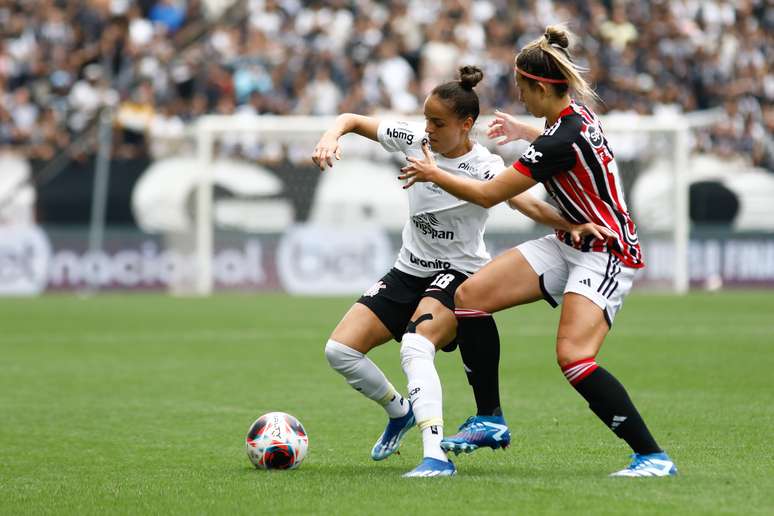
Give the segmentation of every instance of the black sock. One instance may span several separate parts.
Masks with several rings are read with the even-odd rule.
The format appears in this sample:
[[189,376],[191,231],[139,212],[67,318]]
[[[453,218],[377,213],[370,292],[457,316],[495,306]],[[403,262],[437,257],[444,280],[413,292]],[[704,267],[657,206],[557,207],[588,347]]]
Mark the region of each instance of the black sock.
[[466,317],[458,319],[457,335],[456,340],[458,344],[469,383],[472,387],[477,407],[477,415],[502,415],[499,393],[499,370],[500,344],[499,333],[492,315],[483,317]]
[[662,451],[651,434],[623,386],[615,377],[603,368],[598,366],[592,358],[562,368],[565,375],[575,388],[589,404],[589,408],[620,438],[627,442],[634,451],[639,454],[657,453]]

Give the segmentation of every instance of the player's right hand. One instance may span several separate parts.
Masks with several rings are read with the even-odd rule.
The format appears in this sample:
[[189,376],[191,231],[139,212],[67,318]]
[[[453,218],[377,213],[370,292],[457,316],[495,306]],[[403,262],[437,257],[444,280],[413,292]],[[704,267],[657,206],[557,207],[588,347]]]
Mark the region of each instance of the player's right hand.
[[570,233],[572,240],[575,244],[579,244],[585,236],[592,236],[597,239],[605,241],[616,238],[616,234],[611,230],[603,226],[593,223],[583,223],[585,224],[571,225]]
[[341,160],[341,149],[338,142],[338,138],[329,137],[324,135],[315,147],[312,156],[313,162],[322,170],[324,170],[326,166],[331,167],[333,166],[333,157],[337,160]]
[[522,139],[531,141],[534,129],[530,126],[516,120],[512,115],[496,110],[495,117],[488,125],[487,135],[490,139],[503,138],[495,142],[499,145],[503,145],[509,142]]

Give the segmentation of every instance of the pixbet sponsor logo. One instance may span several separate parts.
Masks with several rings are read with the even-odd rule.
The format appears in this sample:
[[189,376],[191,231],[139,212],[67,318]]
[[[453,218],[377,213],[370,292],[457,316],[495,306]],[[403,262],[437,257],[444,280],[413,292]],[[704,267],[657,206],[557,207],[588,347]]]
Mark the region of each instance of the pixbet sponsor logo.
[[471,162],[463,162],[458,165],[458,169],[464,170],[471,173],[472,174],[476,174],[477,170],[478,169],[469,163]]

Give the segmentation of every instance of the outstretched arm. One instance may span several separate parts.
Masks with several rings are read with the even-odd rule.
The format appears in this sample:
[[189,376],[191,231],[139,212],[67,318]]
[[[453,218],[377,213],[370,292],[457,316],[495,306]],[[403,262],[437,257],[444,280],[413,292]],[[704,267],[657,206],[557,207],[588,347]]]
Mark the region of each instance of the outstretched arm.
[[313,162],[323,171],[326,166],[333,167],[333,157],[338,161],[341,157],[341,149],[339,145],[338,140],[342,135],[350,133],[355,133],[370,139],[374,141],[378,141],[378,134],[379,120],[375,118],[349,113],[338,115],[332,127],[325,132],[315,147],[312,157]]
[[427,144],[422,147],[425,156],[423,160],[411,157],[407,158],[410,164],[401,169],[402,175],[398,178],[409,180],[403,188],[408,188],[417,182],[432,182],[456,197],[473,203],[488,208],[522,193],[536,184],[535,180],[518,172],[511,166],[506,168],[490,181],[481,181],[469,178],[460,177],[443,171],[437,167]]

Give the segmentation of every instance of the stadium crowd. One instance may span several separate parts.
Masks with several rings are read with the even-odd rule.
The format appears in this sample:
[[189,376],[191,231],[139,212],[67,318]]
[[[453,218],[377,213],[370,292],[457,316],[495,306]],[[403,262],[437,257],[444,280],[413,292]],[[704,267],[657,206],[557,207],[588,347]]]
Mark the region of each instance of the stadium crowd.
[[769,58],[774,50],[774,6],[766,0],[657,0],[650,2],[618,0],[311,0],[249,0],[235,3],[239,17],[208,16],[210,0],[0,0],[0,149],[9,147],[35,159],[49,160],[91,126],[102,105],[115,107],[117,129],[115,155],[129,157],[149,152],[149,145],[182,135],[187,122],[205,113],[335,114],[344,111],[417,113],[429,88],[453,76],[459,64],[476,64],[485,71],[485,80],[477,87],[485,114],[497,107],[513,113],[523,112],[513,88],[512,63],[516,50],[539,35],[535,30],[564,19],[579,37],[574,54],[578,63],[594,71],[589,77],[604,102],[597,110],[648,113],[722,109],[722,120],[695,137],[698,149],[726,156],[742,156],[750,163],[774,171],[774,77]]

